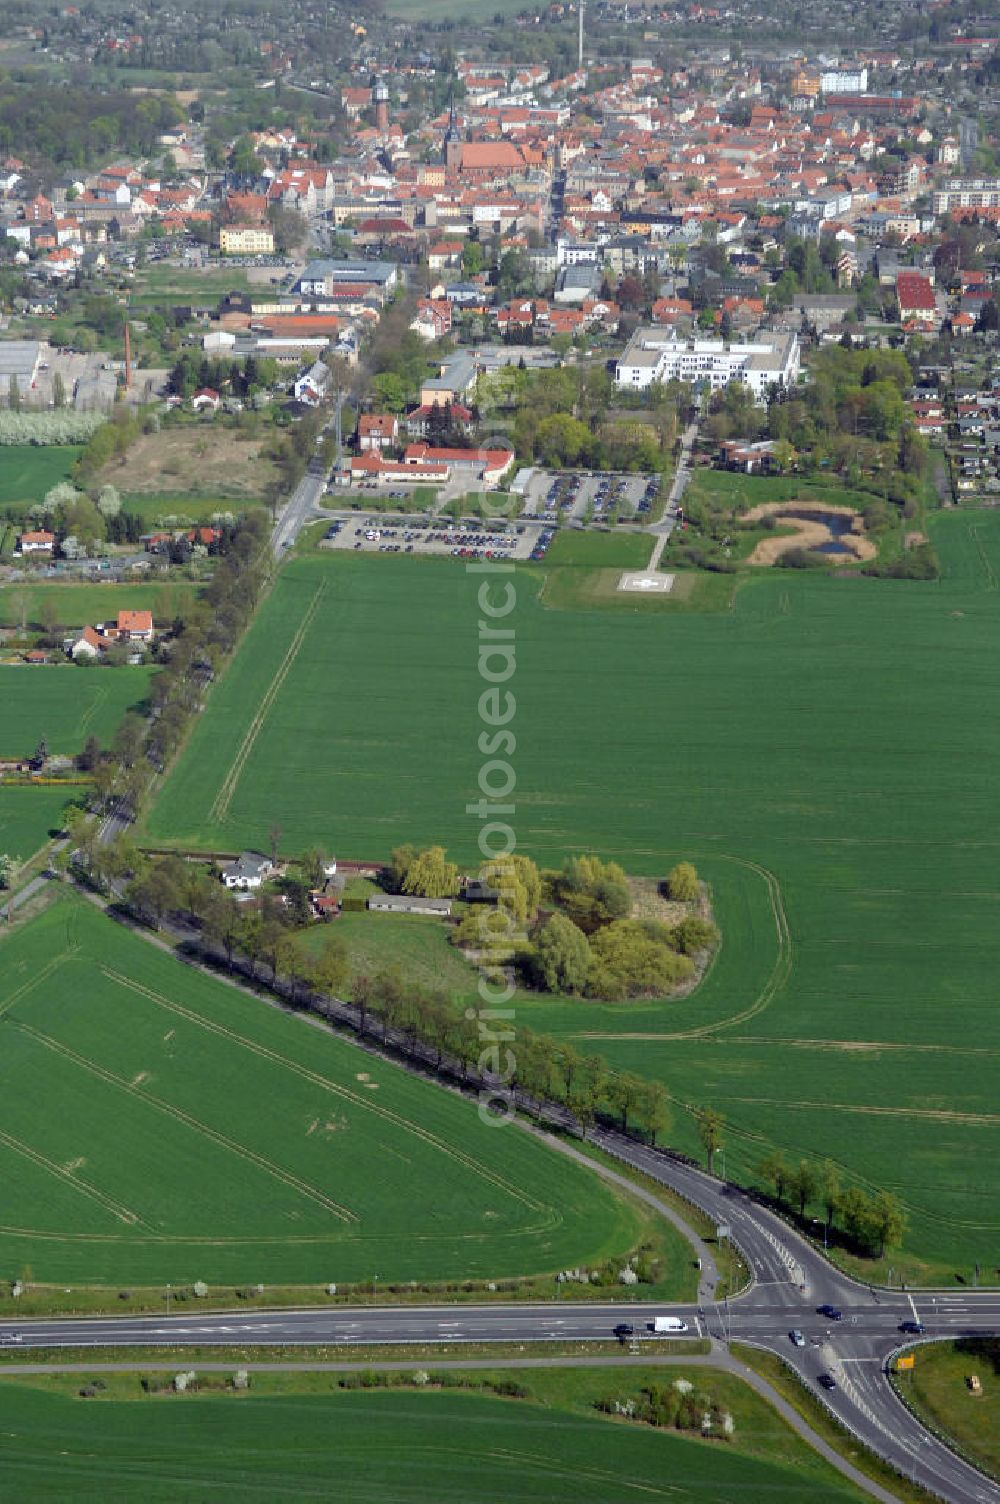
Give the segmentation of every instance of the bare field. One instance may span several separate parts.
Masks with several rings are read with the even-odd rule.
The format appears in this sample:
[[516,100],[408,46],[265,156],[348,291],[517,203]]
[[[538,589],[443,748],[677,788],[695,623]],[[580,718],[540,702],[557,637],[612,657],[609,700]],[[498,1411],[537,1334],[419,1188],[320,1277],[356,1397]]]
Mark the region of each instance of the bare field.
[[267,483],[277,477],[277,470],[271,461],[262,455],[262,439],[248,438],[220,425],[205,424],[159,432],[141,437],[128,452],[124,466],[115,460],[100,473],[98,481],[112,483],[121,491],[131,493],[205,494],[222,499],[241,499],[261,496]]

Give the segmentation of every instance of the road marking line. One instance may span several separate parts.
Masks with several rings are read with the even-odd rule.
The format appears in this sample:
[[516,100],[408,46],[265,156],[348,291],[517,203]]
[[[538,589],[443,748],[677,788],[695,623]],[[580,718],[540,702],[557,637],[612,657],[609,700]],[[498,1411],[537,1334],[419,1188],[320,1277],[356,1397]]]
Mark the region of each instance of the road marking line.
[[907,1296],[911,1309],[914,1321],[919,1321],[918,1313],[912,1295],[908,1291]]

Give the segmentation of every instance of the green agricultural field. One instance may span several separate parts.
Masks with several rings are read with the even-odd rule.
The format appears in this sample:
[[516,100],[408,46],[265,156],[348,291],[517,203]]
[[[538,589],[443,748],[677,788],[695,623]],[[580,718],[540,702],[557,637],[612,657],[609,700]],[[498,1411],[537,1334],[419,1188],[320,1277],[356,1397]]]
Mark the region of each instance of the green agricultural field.
[[[518,575],[516,700],[516,828],[519,845],[546,863],[593,848],[637,873],[662,874],[679,855],[693,857],[715,885],[724,949],[706,984],[687,1002],[636,1007],[532,1002],[531,1025],[583,1036],[618,1065],[660,1076],[680,1103],[712,1103],[728,1118],[727,1169],[746,1177],[774,1144],[796,1157],[834,1158],[857,1183],[897,1191],[909,1211],[906,1275],[952,1275],[989,1260],[1000,1226],[1000,1123],[994,1094],[999,1043],[994,983],[1000,961],[994,813],[1000,803],[1000,702],[993,690],[1000,647],[1000,516],[941,515],[932,526],[946,577],[928,584],[759,571],[719,613],[555,610],[536,597],[539,570]],[[344,858],[381,859],[400,841],[442,842],[465,863],[475,859],[477,823],[464,809],[478,794],[477,578],[449,561],[337,557],[294,560],[285,570],[194,732],[148,821],[150,837],[210,848],[260,843],[275,820],[289,852],[321,841]],[[674,1132],[680,1147],[697,1151],[689,1119],[679,1112]]]
[[637,1246],[649,1219],[593,1175],[514,1127],[505,1132],[481,1122],[475,1106],[209,977],[120,927],[82,900],[68,897],[0,943],[0,1174],[4,1187],[0,1264],[14,1271],[30,1266],[35,1281],[92,1285],[194,1281],[281,1284],[369,1281],[482,1279],[548,1272],[625,1254]]
[[81,452],[81,446],[51,446],[11,445],[0,447],[0,505],[40,502],[51,488],[70,477],[72,466]]
[[15,584],[0,588],[0,625],[21,627],[23,621],[29,629],[44,626],[44,613],[50,610],[59,627],[76,628],[114,618],[121,609],[151,609],[156,624],[169,623],[177,613],[191,604],[196,588],[191,582],[178,581],[129,584],[80,584],[52,581],[51,582]]
[[[737,1427],[730,1441],[704,1441],[674,1432],[612,1421],[593,1410],[594,1399],[645,1382],[670,1383],[674,1368],[495,1375],[521,1384],[526,1397],[506,1400],[489,1393],[431,1389],[337,1390],[334,1375],[254,1375],[250,1394],[143,1396],[136,1376],[108,1378],[108,1397],[88,1401],[77,1397],[82,1378],[2,1382],[5,1429],[0,1455],[11,1499],[78,1501],[138,1496],[153,1501],[268,1498],[328,1498],[334,1481],[336,1498],[350,1504],[389,1499],[395,1504],[533,1504],[614,1504],[618,1500],[696,1498],[704,1504],[764,1504],[808,1498],[816,1504],[853,1504],[865,1497],[799,1440],[750,1389],[724,1375],[692,1370],[692,1380],[730,1408]],[[480,1387],[486,1376],[472,1372],[468,1381]]]
[[51,754],[72,755],[79,751],[90,736],[95,736],[102,745],[108,744],[127,709],[140,703],[146,694],[150,671],[145,668],[120,668],[84,667],[68,663],[64,666],[0,666],[0,706],[4,707],[0,728],[0,757],[15,758],[29,756],[43,737]]
[[70,798],[77,791],[72,788],[8,786],[0,785],[0,851],[25,862],[46,843],[51,830],[60,828],[62,811]]

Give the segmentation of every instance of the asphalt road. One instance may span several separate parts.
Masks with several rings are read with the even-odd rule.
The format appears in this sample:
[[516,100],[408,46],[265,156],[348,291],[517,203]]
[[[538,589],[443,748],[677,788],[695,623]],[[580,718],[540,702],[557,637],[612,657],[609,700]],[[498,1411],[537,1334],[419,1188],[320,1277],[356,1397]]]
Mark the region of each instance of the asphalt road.
[[[976,1290],[921,1293],[869,1289],[841,1275],[779,1218],[740,1191],[687,1165],[605,1131],[592,1135],[604,1149],[680,1193],[719,1223],[727,1223],[754,1279],[743,1294],[722,1302],[714,1300],[714,1271],[708,1273],[698,1303],[669,1307],[669,1312],[686,1322],[690,1339],[706,1335],[720,1344],[741,1340],[780,1354],[848,1429],[902,1472],[952,1504],[1000,1504],[1000,1489],[927,1433],[896,1397],[883,1371],[889,1357],[911,1338],[899,1332],[900,1322],[917,1318],[926,1324],[922,1340],[1000,1333],[1000,1291]],[[6,1322],[2,1332],[18,1334],[21,1347],[89,1347],[245,1345],[348,1345],[560,1342],[607,1339],[620,1321],[630,1321],[646,1352],[655,1353],[658,1340],[650,1328],[654,1315],[668,1308],[618,1302],[580,1303],[568,1298],[543,1305],[361,1306],[248,1313],[201,1313],[189,1305],[181,1315]],[[816,1309],[830,1303],[844,1312],[842,1321],[829,1320]],[[816,1386],[820,1373],[831,1374],[837,1387],[827,1393]],[[788,1334],[797,1327],[805,1335],[806,1347],[795,1348]]]
[[276,558],[280,560],[283,555],[295,542],[299,532],[317,508],[324,493],[327,470],[317,461],[313,461],[282,511],[272,533],[272,548]]

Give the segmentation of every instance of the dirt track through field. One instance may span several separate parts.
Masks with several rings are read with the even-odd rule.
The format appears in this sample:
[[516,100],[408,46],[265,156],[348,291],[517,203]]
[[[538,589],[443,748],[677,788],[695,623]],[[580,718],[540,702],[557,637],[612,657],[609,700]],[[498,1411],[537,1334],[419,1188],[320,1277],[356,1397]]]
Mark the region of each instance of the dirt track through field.
[[181,1109],[140,1089],[62,1043],[23,1023],[14,1026],[41,1045],[64,1057],[105,1082],[179,1122],[321,1206],[344,1222],[357,1222],[357,1216],[296,1175],[207,1125]]
[[54,972],[79,949],[79,945],[72,945],[69,949],[59,954],[43,968],[32,975],[0,1004],[0,1017],[4,1016],[18,1001],[51,977]]
[[317,588],[304,614],[299,627],[249,726],[228,773],[218,791],[210,810],[210,820],[224,821],[239,780],[272,706],[301,648],[326,588],[324,581]]
[[71,1171],[51,1160],[30,1145],[0,1130],[0,1145],[9,1149],[56,1178],[65,1186],[69,1186],[84,1196],[94,1201],[119,1220],[128,1224],[145,1226],[138,1214],[98,1189],[81,1180]]
[[981,527],[969,526],[969,532],[981,559],[986,577],[987,583],[986,588],[988,592],[995,592],[998,587],[997,579],[981,539]]

